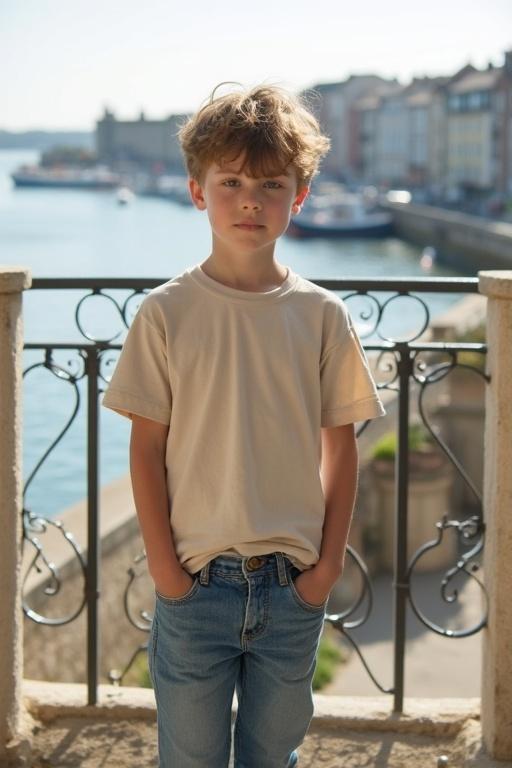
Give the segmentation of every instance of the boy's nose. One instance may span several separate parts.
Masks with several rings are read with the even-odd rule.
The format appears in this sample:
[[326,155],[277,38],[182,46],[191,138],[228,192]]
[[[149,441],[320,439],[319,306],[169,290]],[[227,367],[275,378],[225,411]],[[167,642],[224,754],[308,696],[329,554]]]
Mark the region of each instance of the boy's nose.
[[256,200],[251,200],[253,201],[246,201],[242,206],[244,210],[261,210],[262,206],[260,202]]

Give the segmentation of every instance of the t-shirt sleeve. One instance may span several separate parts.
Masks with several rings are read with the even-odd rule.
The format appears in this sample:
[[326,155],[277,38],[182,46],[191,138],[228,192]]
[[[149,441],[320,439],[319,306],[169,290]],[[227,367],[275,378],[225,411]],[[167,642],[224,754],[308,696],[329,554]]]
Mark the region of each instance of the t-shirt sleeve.
[[368,361],[346,306],[340,302],[330,331],[327,335],[328,340],[321,358],[320,367],[321,393],[321,427],[333,427],[371,419],[385,415],[385,410],[381,401],[369,367]]
[[102,400],[102,405],[115,411],[121,415],[131,419],[133,413],[164,424],[170,424],[172,398],[167,359],[167,351],[164,333],[150,321],[144,312],[146,299],[139,308],[131,324],[115,368]]

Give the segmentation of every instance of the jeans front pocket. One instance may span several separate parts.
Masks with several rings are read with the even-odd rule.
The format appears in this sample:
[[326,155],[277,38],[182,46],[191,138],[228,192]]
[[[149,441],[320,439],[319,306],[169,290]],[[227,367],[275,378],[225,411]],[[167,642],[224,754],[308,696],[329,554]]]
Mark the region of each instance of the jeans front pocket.
[[288,573],[290,592],[296,603],[302,608],[308,611],[313,612],[324,613],[327,605],[328,597],[321,605],[316,605],[306,602],[298,592],[295,586],[294,581],[302,571],[296,567],[294,565]]
[[168,605],[178,605],[188,601],[193,598],[198,591],[200,586],[199,578],[200,577],[196,576],[193,583],[187,593],[182,596],[175,598],[165,596],[161,594],[155,589],[155,593],[157,600],[164,603]]

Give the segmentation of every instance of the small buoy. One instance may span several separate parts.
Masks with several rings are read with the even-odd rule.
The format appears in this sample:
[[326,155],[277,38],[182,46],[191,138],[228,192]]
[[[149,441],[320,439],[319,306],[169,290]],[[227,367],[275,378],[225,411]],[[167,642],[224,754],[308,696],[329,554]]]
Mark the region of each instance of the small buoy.
[[126,205],[131,202],[132,202],[134,198],[134,194],[130,188],[126,187],[119,187],[117,191],[117,201],[119,205]]
[[430,246],[426,246],[423,250],[420,260],[420,266],[425,270],[430,270],[433,265],[437,255],[435,248]]

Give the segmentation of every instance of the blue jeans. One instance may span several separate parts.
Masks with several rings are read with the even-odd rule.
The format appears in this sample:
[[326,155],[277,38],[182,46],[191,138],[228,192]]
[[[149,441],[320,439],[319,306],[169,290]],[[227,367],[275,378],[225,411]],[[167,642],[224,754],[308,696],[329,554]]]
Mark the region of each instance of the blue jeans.
[[275,552],[261,556],[243,557],[218,556],[194,575],[194,583],[185,595],[176,599],[157,594],[148,647],[148,661],[157,707],[159,768],[227,768],[231,746],[231,713],[235,687],[238,705],[234,729],[234,768],[293,768],[298,765],[297,748],[305,737],[313,715],[312,682],[327,600],[320,606],[306,603],[298,593],[293,582],[300,572],[282,552]]

